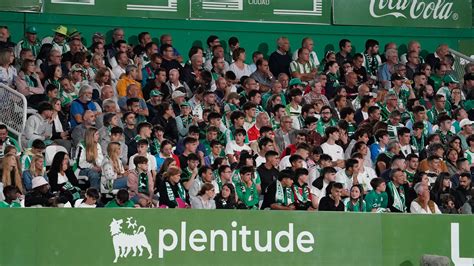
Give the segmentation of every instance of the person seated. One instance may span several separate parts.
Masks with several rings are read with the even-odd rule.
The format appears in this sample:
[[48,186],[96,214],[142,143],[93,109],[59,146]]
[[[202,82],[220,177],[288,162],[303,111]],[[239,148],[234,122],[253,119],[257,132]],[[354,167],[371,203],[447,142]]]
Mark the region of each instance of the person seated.
[[217,190],[217,194],[219,191],[218,192],[219,187],[217,183],[213,178],[213,172],[211,167],[207,166],[203,166],[199,168],[198,174],[198,178],[195,178],[194,182],[189,190],[189,195],[191,199],[192,199],[197,196],[199,192],[204,184],[211,184],[214,186],[214,190]]
[[286,169],[279,173],[278,179],[268,186],[264,194],[264,199],[261,208],[262,210],[266,209],[279,210],[295,210],[296,208],[294,201],[294,196],[292,188],[293,182],[293,177],[295,174],[292,170]]
[[253,167],[249,166],[242,166],[239,171],[240,179],[235,184],[236,189],[236,193],[238,197],[237,208],[240,209],[258,209],[259,197],[257,187],[252,177],[254,171]]
[[352,185],[349,196],[345,199],[344,200],[345,211],[348,212],[365,212],[366,210],[366,203],[363,198],[364,193],[363,191],[363,187],[360,185]]
[[173,166],[168,168],[167,172],[163,175],[164,179],[160,184],[158,188],[160,196],[160,208],[189,208],[189,196],[184,187],[181,183],[181,170],[178,168]]
[[66,197],[62,196],[55,196],[50,190],[49,184],[43,176],[39,176],[32,179],[32,191],[28,192],[25,196],[25,207],[32,207],[36,206],[47,207],[56,207],[60,203],[64,204],[68,201]]
[[335,182],[331,182],[326,189],[326,196],[322,198],[319,204],[319,210],[322,211],[344,211],[344,205],[341,199],[342,191],[344,186],[340,183]]
[[18,189],[14,186],[5,186],[3,189],[3,194],[5,198],[3,201],[0,201],[0,209],[3,208],[21,208],[21,203],[20,205],[19,199],[21,195]]
[[191,200],[191,207],[194,209],[216,209],[216,204],[214,200],[216,193],[214,185],[210,183],[203,183],[200,190],[197,194],[196,197],[192,197]]
[[127,188],[127,177],[128,171],[125,171],[124,167],[120,158],[121,154],[121,147],[120,143],[116,142],[110,142],[107,147],[107,155],[101,167],[102,171],[102,177],[101,182],[104,186],[104,188],[109,190]]
[[52,122],[53,108],[51,104],[47,102],[44,102],[39,104],[37,113],[29,117],[26,122],[24,132],[22,136],[22,147],[28,147],[34,140],[38,139],[51,143],[52,131]]
[[75,201],[80,198],[81,189],[78,187],[79,185],[77,178],[75,175],[73,170],[70,166],[70,159],[67,153],[63,152],[57,152],[54,157],[49,171],[47,175],[49,180],[49,184],[51,187],[51,192],[59,192],[60,197],[65,197],[73,207]]
[[308,177],[309,173],[306,168],[297,168],[295,172],[294,180],[292,188],[294,196],[294,204],[296,210],[316,210],[317,204],[318,204],[317,199],[312,197],[312,195],[308,186]]
[[378,177],[371,180],[370,184],[373,189],[367,194],[365,198],[366,204],[366,212],[378,212],[376,213],[385,212],[389,212],[388,205],[388,196],[386,192],[385,193],[386,188],[386,184],[384,179]]
[[33,177],[40,176],[44,176],[47,180],[47,177],[45,173],[44,161],[44,157],[41,155],[33,155],[29,170],[27,170],[23,171],[22,176],[23,185],[26,191],[31,191],[32,189],[32,181]]
[[134,207],[134,203],[129,199],[129,194],[127,190],[128,189],[120,189],[117,194],[115,198],[107,203],[105,206],[105,208],[132,208]]
[[410,209],[411,213],[422,214],[441,214],[441,212],[438,207],[436,203],[434,201],[430,200],[430,191],[428,185],[427,185],[420,182],[416,184],[415,183],[414,189],[416,192],[418,196],[415,200],[411,202]]
[[223,185],[219,194],[215,197],[216,209],[235,209],[236,207],[236,197],[234,185],[232,183],[228,183]]
[[143,198],[147,199],[151,201],[156,205],[158,201],[154,194],[154,184],[155,180],[148,168],[148,161],[147,157],[141,156],[139,155],[133,158],[134,169],[129,171],[129,174],[127,182],[127,186],[130,194],[130,198],[134,203],[138,203],[139,199]]
[[76,150],[76,154],[75,158],[76,166],[79,170],[79,175],[83,176],[87,176],[91,186],[99,190],[100,188],[101,167],[103,163],[104,156],[101,147],[99,143],[99,135],[98,131],[95,127],[91,127],[86,130],[84,140],[79,143]]
[[85,193],[85,198],[76,200],[75,204],[74,205],[75,208],[96,208],[97,206],[97,202],[100,198],[100,195],[97,189],[93,188],[88,188]]

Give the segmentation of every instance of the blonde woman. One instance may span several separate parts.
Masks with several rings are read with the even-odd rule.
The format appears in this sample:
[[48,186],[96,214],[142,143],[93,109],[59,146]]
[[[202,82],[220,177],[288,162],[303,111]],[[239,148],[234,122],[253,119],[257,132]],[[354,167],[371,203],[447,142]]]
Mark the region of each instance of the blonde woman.
[[28,191],[32,190],[32,179],[35,177],[40,176],[44,177],[48,182],[48,178],[45,174],[44,161],[44,157],[41,155],[33,155],[29,170],[27,170],[23,171],[22,176],[23,185],[26,191]]
[[103,163],[103,155],[101,147],[99,143],[99,131],[94,127],[86,129],[84,141],[80,142],[76,150],[76,165],[80,170],[78,175],[87,176],[90,183],[90,186],[95,188],[99,190],[100,188],[101,167]]
[[23,194],[25,192],[23,184],[21,179],[20,172],[20,168],[16,156],[11,154],[6,154],[2,162],[2,171],[0,183],[2,183],[4,187],[9,185],[14,186],[18,188],[19,192]]
[[114,189],[118,189],[127,188],[127,179],[128,171],[125,170],[120,157],[121,155],[121,144],[117,142],[110,142],[107,147],[107,154],[102,165],[102,179],[101,181],[105,188],[110,190]]

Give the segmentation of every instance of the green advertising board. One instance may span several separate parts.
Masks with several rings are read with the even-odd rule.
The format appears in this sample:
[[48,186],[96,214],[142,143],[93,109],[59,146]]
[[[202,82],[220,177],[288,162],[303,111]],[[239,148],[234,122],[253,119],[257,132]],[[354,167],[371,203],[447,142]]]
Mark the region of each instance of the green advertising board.
[[331,7],[330,0],[301,0],[297,1],[277,0],[193,0],[191,8],[191,19],[230,21],[263,22],[286,23],[317,24],[330,24],[330,17]]
[[333,23],[339,25],[387,26],[406,27],[423,27],[446,28],[471,28],[472,24],[472,0],[349,0],[333,0]]
[[80,15],[104,16],[125,17],[163,18],[168,19],[186,19],[189,15],[189,0],[45,0],[45,12],[48,13]]
[[2,11],[23,12],[41,12],[42,8],[42,0],[1,0],[0,3],[0,10]]
[[471,245],[474,234],[474,216],[446,215],[411,215],[356,213],[294,212],[264,211],[228,211],[141,209],[5,209],[0,212],[0,265],[194,265],[390,265],[419,265],[420,258],[425,254],[446,256],[456,265],[472,265],[474,261],[474,250]]

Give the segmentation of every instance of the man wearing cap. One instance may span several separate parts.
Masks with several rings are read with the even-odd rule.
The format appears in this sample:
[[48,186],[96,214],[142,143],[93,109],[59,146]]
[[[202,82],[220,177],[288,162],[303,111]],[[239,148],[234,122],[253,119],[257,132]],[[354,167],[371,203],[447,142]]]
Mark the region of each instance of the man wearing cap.
[[[436,94],[440,94],[445,96],[447,100],[447,104],[450,100],[451,102],[451,94],[452,90],[459,87],[459,81],[452,75],[445,75],[443,79],[444,86],[439,89]],[[466,98],[462,96],[461,99],[462,99]]]
[[24,39],[17,43],[15,47],[15,57],[19,58],[20,56],[21,50],[26,49],[30,49],[32,52],[35,58],[38,54],[41,47],[41,43],[37,38],[37,31],[36,27],[32,26],[29,26],[26,30]]
[[150,99],[147,101],[146,102],[149,112],[148,120],[153,121],[154,119],[158,114],[158,106],[161,104],[162,100],[162,93],[158,90],[155,89],[150,92]]
[[62,55],[63,54],[69,51],[69,46],[66,41],[68,29],[64,26],[63,25],[59,25],[56,29],[53,29],[54,34],[55,33],[53,37],[46,37],[42,40],[42,44],[44,44],[49,43],[53,45],[53,49],[60,51]]
[[391,75],[391,80],[393,87],[389,89],[389,93],[393,92],[397,95],[398,99],[398,103],[399,107],[401,107],[405,108],[409,99],[413,99],[416,98],[416,97],[411,86],[403,86],[403,85],[405,78],[398,74],[399,73],[395,73]]
[[185,96],[187,95],[180,89],[179,89],[175,91],[174,91],[171,96],[172,103],[172,107],[174,111],[176,116],[179,116],[181,113],[180,107],[182,103],[186,102]]
[[463,150],[465,150],[469,149],[469,143],[467,142],[467,138],[474,133],[473,127],[474,121],[469,120],[468,118],[463,118],[459,124],[461,130],[457,135],[461,140],[461,145]]

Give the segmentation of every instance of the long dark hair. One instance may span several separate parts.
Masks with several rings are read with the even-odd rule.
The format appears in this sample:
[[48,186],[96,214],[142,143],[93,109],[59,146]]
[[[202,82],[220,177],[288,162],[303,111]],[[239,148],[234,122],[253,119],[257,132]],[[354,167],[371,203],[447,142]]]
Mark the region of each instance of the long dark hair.
[[229,188],[230,192],[228,199],[224,199],[222,195],[222,188],[221,190],[219,194],[219,196],[220,198],[229,202],[236,203],[235,196],[235,190],[233,185],[228,183],[227,183],[222,186],[223,189],[225,187]]
[[445,193],[443,190],[443,181],[444,179],[448,179],[450,178],[450,174],[446,172],[441,172],[443,173],[440,173],[434,183],[432,191],[436,194],[448,193],[449,192],[449,188]]
[[[352,190],[352,189],[356,187],[359,189],[360,193],[360,195],[357,201],[359,207],[359,211],[364,211],[363,208],[363,197],[364,191],[362,186],[360,185],[353,185],[350,190],[351,192]],[[350,199],[349,200],[348,211],[354,211],[354,206],[352,203],[352,199],[354,199],[350,196],[349,195]]]
[[[66,152],[60,151],[61,152],[57,152],[54,157],[49,171],[51,172],[49,173],[57,173],[61,172],[62,163],[64,159],[67,154]],[[70,168],[71,167],[67,168],[70,169]]]

